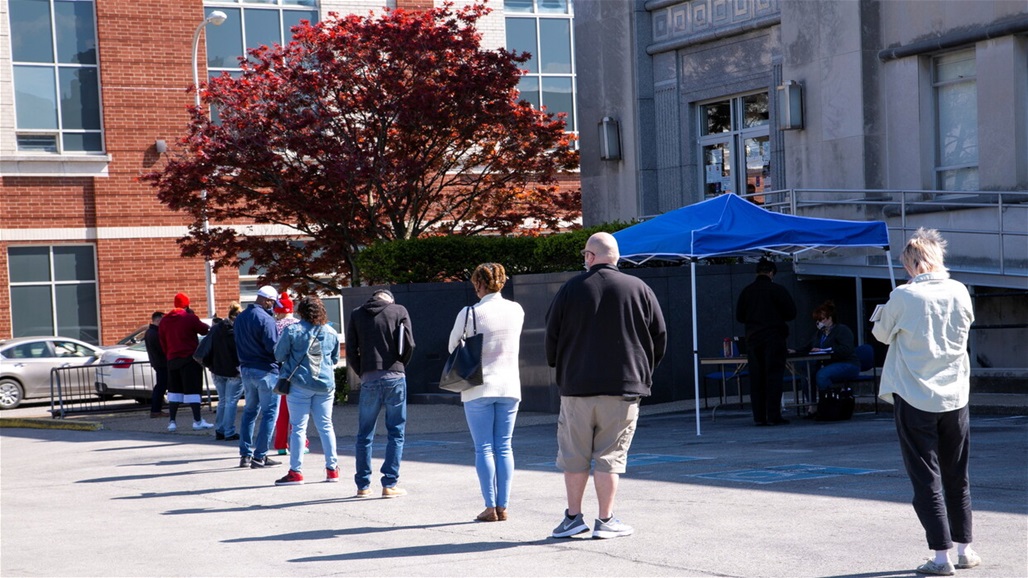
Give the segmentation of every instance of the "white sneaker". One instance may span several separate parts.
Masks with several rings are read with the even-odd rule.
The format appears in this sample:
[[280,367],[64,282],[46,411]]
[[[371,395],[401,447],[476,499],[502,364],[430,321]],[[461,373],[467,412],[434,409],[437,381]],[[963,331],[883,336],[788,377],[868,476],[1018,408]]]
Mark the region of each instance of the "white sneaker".
[[202,419],[198,422],[193,422],[192,429],[195,430],[199,430],[210,429],[214,427],[214,425],[205,421],[206,420]]
[[605,522],[596,518],[592,538],[602,539],[606,539],[626,536],[630,536],[635,531],[632,527],[626,524],[622,523],[619,519],[612,517],[609,521]]
[[168,427],[167,426],[168,431],[173,432],[177,431],[177,426],[175,421],[170,421]]

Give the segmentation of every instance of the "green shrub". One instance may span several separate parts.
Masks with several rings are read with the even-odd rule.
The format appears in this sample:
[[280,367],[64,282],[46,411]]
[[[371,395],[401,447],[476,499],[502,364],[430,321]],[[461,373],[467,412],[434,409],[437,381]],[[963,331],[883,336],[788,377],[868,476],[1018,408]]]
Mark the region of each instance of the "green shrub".
[[348,371],[346,366],[334,367],[334,375],[336,387],[335,394],[335,405],[342,405],[347,403],[350,390],[348,382]]
[[368,284],[395,284],[467,280],[476,266],[485,262],[500,262],[510,275],[578,270],[582,265],[581,250],[590,235],[598,231],[614,232],[628,226],[632,223],[615,222],[570,232],[539,237],[467,236],[448,236],[378,242],[362,250],[356,257],[356,263],[361,279]]

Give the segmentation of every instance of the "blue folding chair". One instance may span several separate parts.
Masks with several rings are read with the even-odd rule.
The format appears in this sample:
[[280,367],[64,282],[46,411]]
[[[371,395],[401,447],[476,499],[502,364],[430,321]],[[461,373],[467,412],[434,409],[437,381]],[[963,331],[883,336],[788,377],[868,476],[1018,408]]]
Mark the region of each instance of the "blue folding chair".
[[[870,390],[873,397],[874,413],[878,414],[878,396],[880,384],[879,378],[874,361],[874,352],[873,347],[869,344],[864,344],[856,347],[855,352],[860,362],[860,368],[861,374],[855,377],[839,382],[841,384],[850,386],[854,391],[854,395],[856,395],[856,389],[862,386],[870,385]],[[871,370],[871,374],[865,373]]]

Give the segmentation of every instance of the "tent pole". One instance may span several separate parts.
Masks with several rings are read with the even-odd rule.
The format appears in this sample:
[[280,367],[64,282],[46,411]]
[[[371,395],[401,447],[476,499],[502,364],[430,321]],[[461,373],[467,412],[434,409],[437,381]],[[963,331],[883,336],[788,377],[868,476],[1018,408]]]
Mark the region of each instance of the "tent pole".
[[893,266],[891,260],[891,256],[890,247],[886,246],[884,249],[886,253],[886,262],[889,273],[891,284],[891,288],[894,290],[896,287],[895,272],[894,274]]
[[694,361],[694,375],[695,409],[696,433],[697,437],[701,435],[701,419],[699,399],[700,389],[700,383],[698,342],[697,301],[696,278],[696,258],[690,259],[690,276],[692,300],[692,337]]

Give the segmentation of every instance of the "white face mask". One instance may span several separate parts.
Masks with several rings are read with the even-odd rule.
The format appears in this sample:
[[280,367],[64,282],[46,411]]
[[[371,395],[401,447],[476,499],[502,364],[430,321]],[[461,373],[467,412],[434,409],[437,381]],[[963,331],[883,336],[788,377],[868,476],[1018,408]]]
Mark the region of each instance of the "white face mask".
[[816,324],[816,325],[818,329],[822,329],[825,327],[825,323],[822,321],[818,321]]

